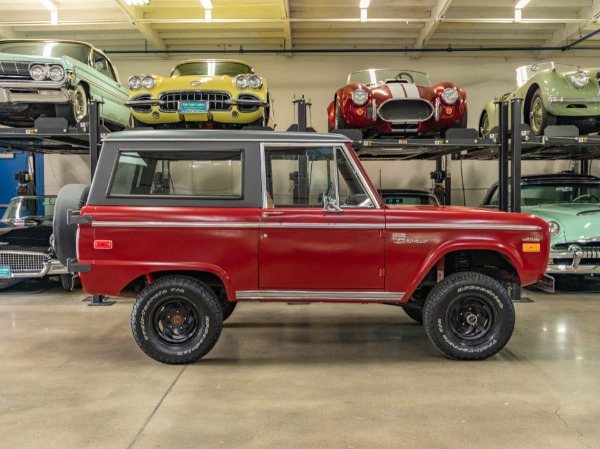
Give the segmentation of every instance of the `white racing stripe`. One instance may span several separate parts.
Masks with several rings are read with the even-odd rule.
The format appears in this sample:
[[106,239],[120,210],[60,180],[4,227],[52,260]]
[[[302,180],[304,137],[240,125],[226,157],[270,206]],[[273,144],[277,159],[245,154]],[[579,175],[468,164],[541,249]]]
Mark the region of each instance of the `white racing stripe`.
[[390,91],[391,95],[393,99],[416,98],[420,98],[420,94],[416,85],[407,83],[390,83],[386,85]]

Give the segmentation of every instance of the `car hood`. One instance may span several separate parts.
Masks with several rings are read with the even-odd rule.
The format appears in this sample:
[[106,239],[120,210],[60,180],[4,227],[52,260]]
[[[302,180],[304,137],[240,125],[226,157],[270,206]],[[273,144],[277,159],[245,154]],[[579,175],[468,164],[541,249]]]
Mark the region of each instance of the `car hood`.
[[51,57],[47,57],[32,55],[9,54],[0,52],[0,60],[5,61],[34,62],[41,63],[56,64],[60,64],[65,65],[65,60],[62,58]]
[[553,238],[553,243],[558,242],[568,242],[600,237],[600,203],[556,203],[530,207],[523,207],[522,211],[534,214],[547,221],[556,221],[561,227],[559,234]]
[[40,220],[27,220],[24,224],[20,225],[4,221],[0,221],[0,251],[15,250],[32,250],[45,252],[50,246],[50,237],[52,233],[52,222]]

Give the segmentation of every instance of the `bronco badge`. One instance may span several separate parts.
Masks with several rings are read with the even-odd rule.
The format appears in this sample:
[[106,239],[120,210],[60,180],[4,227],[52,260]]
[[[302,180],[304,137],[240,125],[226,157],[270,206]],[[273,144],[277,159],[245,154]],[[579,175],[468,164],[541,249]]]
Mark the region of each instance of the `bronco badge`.
[[395,244],[423,244],[428,242],[428,240],[424,239],[415,239],[407,238],[406,234],[402,233],[393,233],[392,235],[392,239]]

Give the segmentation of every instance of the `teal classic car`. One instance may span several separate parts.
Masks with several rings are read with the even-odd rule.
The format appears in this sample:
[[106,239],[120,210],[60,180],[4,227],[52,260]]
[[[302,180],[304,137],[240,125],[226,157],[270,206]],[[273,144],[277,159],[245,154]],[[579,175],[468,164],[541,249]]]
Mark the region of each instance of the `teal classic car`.
[[128,89],[119,83],[117,72],[105,54],[91,45],[83,42],[58,40],[0,40],[0,124],[12,126],[30,126],[37,117],[65,117],[70,125],[77,125],[88,113],[88,103],[90,99],[101,100],[100,117],[106,126],[111,129],[126,128],[130,119],[130,111],[124,104],[128,97]]
[[[547,274],[600,274],[600,178],[593,176],[565,172],[567,173],[522,176],[521,184],[521,196],[522,212],[535,214],[549,223],[552,239]],[[498,208],[498,184],[494,184],[488,191],[481,206],[488,208]]]
[[570,65],[550,62],[524,66],[517,68],[517,89],[498,98],[486,104],[480,116],[479,126],[482,136],[486,137],[493,127],[499,125],[499,107],[496,101],[518,98],[523,99],[522,111],[523,115],[522,119],[524,123],[528,124],[535,135],[542,135],[546,127],[550,125],[574,125],[578,127],[581,135],[600,131],[600,97],[599,86],[600,68],[581,68]]

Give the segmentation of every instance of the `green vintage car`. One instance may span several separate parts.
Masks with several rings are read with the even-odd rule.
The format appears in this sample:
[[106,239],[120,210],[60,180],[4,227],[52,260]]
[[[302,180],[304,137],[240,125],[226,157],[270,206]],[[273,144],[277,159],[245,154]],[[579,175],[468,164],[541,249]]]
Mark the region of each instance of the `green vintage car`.
[[[568,173],[523,176],[521,182],[521,196],[522,212],[534,214],[549,222],[552,238],[547,274],[600,274],[600,178],[594,176]],[[481,205],[487,208],[498,208],[499,203],[497,182],[488,191]]]
[[581,135],[600,131],[600,97],[599,86],[600,68],[581,68],[570,65],[550,62],[524,66],[517,68],[517,89],[498,98],[486,104],[480,116],[479,127],[482,136],[486,137],[493,127],[499,125],[499,106],[494,102],[516,98],[523,98],[523,123],[528,124],[535,135],[542,135],[546,127],[550,125],[564,125],[571,124],[577,126]]
[[0,40],[0,124],[12,126],[30,126],[37,117],[65,117],[70,125],[77,125],[88,113],[88,100],[93,99],[103,102],[100,109],[100,117],[108,128],[113,129],[123,128],[128,125],[130,118],[130,110],[124,104],[128,97],[128,89],[119,83],[117,72],[105,54],[91,45],[83,42],[58,40]]

